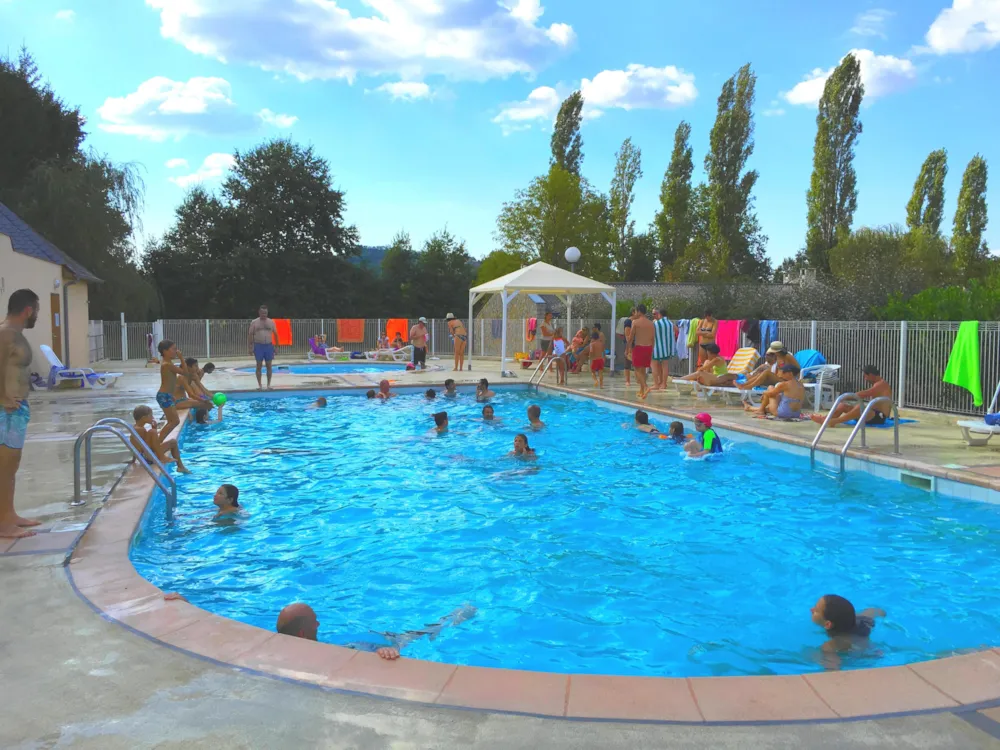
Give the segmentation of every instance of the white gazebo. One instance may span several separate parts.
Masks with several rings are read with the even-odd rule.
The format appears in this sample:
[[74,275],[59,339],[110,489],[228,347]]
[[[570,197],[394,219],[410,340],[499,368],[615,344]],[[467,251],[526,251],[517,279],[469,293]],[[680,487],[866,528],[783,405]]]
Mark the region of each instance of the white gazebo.
[[507,319],[508,305],[519,293],[532,294],[549,294],[557,297],[568,307],[567,322],[571,316],[572,296],[586,294],[599,294],[611,304],[609,339],[610,343],[611,359],[609,370],[613,369],[615,358],[615,324],[617,293],[614,287],[543,262],[539,262],[473,288],[469,291],[468,359],[471,367],[473,347],[473,308],[475,303],[484,296],[490,294],[500,294],[503,308],[503,320],[501,350],[501,377],[506,369]]

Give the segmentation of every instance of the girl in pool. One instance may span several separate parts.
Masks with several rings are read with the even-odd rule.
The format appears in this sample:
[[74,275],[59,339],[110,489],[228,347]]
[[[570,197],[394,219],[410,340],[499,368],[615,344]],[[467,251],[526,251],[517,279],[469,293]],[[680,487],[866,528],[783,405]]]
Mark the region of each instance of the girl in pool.
[[217,490],[213,498],[213,502],[218,509],[214,519],[227,518],[231,518],[240,512],[242,508],[238,503],[239,491],[235,485],[229,484],[223,484]]
[[692,435],[684,433],[684,427],[682,423],[678,421],[673,421],[669,426],[669,430],[668,437],[676,443],[683,444],[688,440],[692,439]]
[[431,415],[435,423],[435,430],[439,433],[445,433],[448,429],[449,422],[447,412],[441,412]]
[[525,459],[536,459],[536,454],[535,450],[529,447],[527,436],[519,432],[514,439],[514,449],[507,455],[514,457]]
[[223,406],[221,405],[217,407],[217,417],[214,419],[209,419],[209,410],[204,408],[196,409],[194,415],[196,424],[203,425],[215,424],[221,422],[223,418]]

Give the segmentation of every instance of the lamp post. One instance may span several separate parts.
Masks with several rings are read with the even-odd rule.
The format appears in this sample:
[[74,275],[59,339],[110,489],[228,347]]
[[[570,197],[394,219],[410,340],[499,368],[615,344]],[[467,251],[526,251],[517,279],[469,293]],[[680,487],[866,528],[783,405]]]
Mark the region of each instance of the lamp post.
[[570,247],[565,252],[564,256],[566,260],[571,266],[571,271],[575,273],[575,264],[581,259],[581,251],[575,247]]

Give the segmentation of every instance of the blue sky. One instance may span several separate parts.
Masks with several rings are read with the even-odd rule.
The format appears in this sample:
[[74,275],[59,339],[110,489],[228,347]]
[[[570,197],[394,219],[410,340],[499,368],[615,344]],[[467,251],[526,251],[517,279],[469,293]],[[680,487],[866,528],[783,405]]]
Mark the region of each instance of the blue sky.
[[948,148],[946,223],[949,230],[964,166],[978,151],[993,168],[988,199],[994,214],[986,238],[1000,248],[1000,96],[1000,0],[887,0],[838,2],[627,0],[616,6],[585,0],[6,0],[0,0],[0,48],[13,56],[24,42],[57,92],[86,115],[89,145],[117,160],[143,164],[147,187],[146,236],[167,229],[187,187],[199,180],[214,188],[233,149],[246,149],[265,138],[286,134],[313,147],[330,162],[336,183],[347,195],[347,221],[358,226],[364,244],[385,244],[402,228],[418,243],[443,226],[467,241],[471,254],[481,257],[496,247],[493,234],[501,204],[546,169],[552,120],[560,98],[582,85],[587,99],[583,173],[598,188],[607,192],[616,150],[627,136],[642,149],[643,173],[633,213],[640,230],[652,220],[678,121],[690,121],[698,180],[721,82],[748,60],[757,74],[756,149],[750,165],[758,170],[757,210],[775,264],[803,244],[816,106],[824,75],[850,50],[858,50],[868,91],[856,161],[860,196],[854,226],[902,222],[914,180],[929,150]]

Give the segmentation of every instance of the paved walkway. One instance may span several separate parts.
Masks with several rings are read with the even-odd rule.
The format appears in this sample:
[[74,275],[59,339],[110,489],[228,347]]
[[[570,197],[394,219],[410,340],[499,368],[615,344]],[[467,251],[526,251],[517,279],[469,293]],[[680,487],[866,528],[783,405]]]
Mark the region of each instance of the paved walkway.
[[[949,712],[877,721],[773,726],[695,726],[576,722],[434,708],[314,689],[224,668],[159,646],[97,615],[72,591],[63,567],[65,552],[99,501],[71,510],[73,439],[82,428],[105,416],[126,416],[137,403],[151,403],[157,380],[154,371],[129,370],[115,390],[97,394],[76,392],[32,395],[33,421],[18,485],[18,509],[45,520],[43,535],[11,545],[0,563],[0,685],[0,748],[200,748],[255,747],[436,748],[440,747],[669,748],[1000,748],[1000,708],[960,715]],[[122,470],[128,453],[109,442],[95,442],[95,496],[108,491]],[[212,386],[223,390],[246,387],[249,375],[223,372],[213,377]],[[994,450],[973,452],[950,446],[970,466],[999,461]],[[444,371],[409,376],[415,383],[442,382]],[[674,410],[691,409],[672,396],[652,396]],[[481,375],[496,375],[496,363],[486,363]],[[943,430],[951,419],[928,415]],[[924,437],[913,441],[912,450],[922,450]],[[778,429],[801,429],[804,425],[774,425]],[[617,384],[610,392],[630,398]]]

